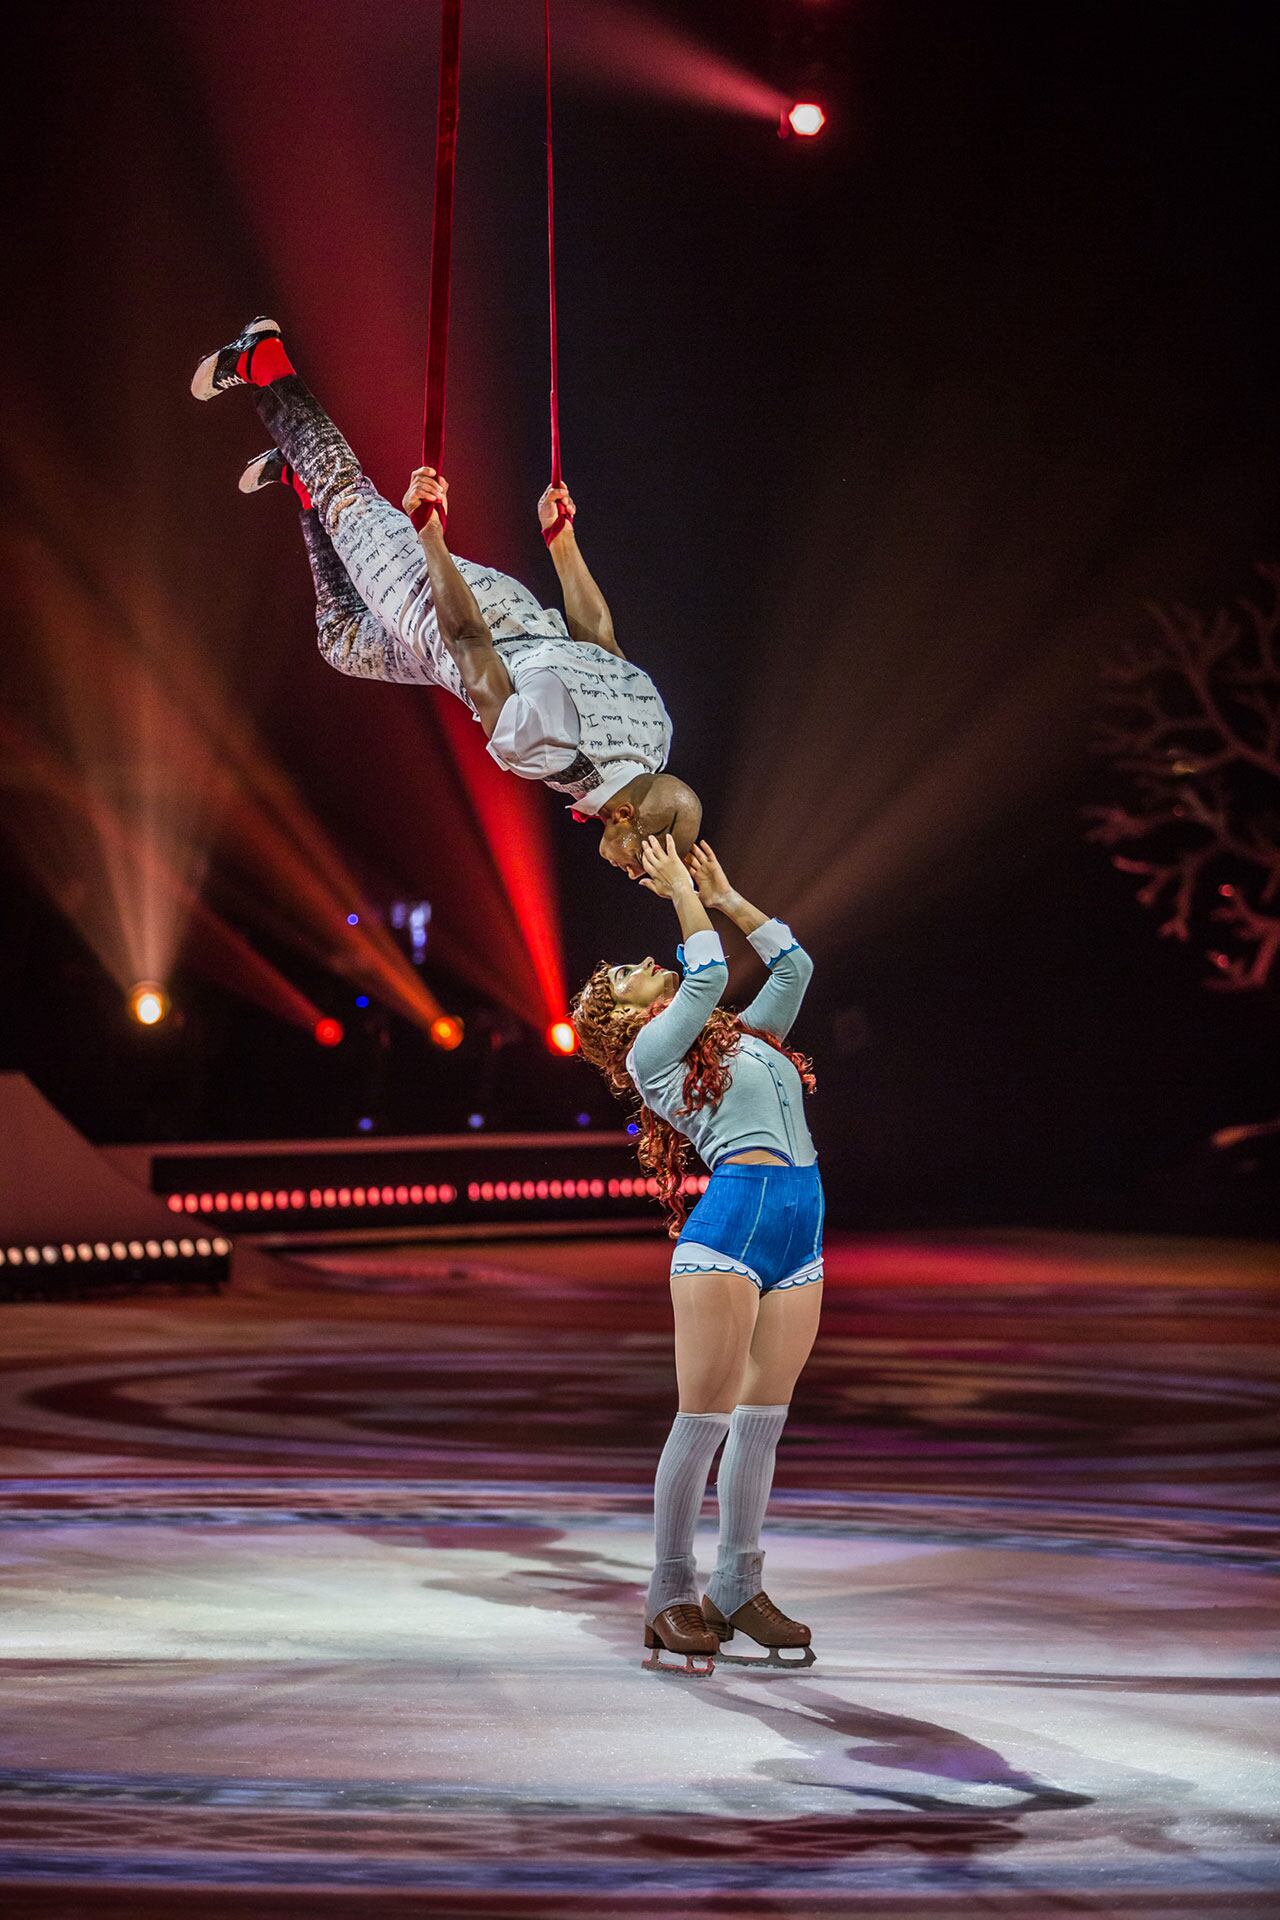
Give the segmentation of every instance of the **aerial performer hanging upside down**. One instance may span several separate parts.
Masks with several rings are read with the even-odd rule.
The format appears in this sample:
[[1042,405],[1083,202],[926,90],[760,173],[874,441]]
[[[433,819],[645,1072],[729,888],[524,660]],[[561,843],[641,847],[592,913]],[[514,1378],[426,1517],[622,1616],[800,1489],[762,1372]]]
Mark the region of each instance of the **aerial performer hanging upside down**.
[[446,546],[447,482],[430,467],[416,470],[401,512],[376,492],[344,438],[294,371],[275,321],[258,317],[235,340],[200,362],[191,391],[204,401],[237,386],[250,388],[275,449],[251,462],[239,484],[246,493],[280,481],[295,492],[315,585],[319,647],[327,662],[348,675],[445,689],[466,703],[485,730],[491,756],[508,771],[546,784],[567,799],[575,816],[599,820],[601,856],[636,881],[644,879],[641,845],[651,834],[671,835],[682,857],[689,855],[701,826],[701,802],[687,783],[665,772],[672,725],[652,679],[622,655],[609,610],[576,545],[573,504],[565,487],[547,488],[538,514],[564,593],[565,615],[541,607],[529,591],[507,575],[452,556]]
[[[676,1239],[671,1267],[679,1409],[659,1461],[655,1487],[655,1563],[645,1607],[646,1664],[677,1672],[707,1673],[723,1644],[740,1632],[770,1650],[751,1664],[808,1665],[813,1661],[809,1627],[786,1617],[763,1590],[759,1537],[772,1485],[775,1455],[795,1384],[817,1335],[822,1287],[823,1191],[802,1099],[814,1083],[808,1060],[785,1046],[812,973],[812,962],[783,923],[767,917],[731,887],[710,845],[699,841],[685,864],[672,835],[642,843],[643,886],[673,902],[681,926],[683,979],[653,961],[598,966],[573,1005],[582,1052],[620,1095],[640,1098],[640,1162],[658,1178]],[[741,1015],[720,1007],[729,973],[707,910],[719,910],[742,930],[770,970],[770,979]],[[720,1521],[718,1560],[700,1604],[693,1549],[695,1527],[715,1452],[725,1442],[717,1483]],[[681,1190],[691,1145],[712,1170],[708,1188],[687,1220]],[[684,1669],[664,1667],[663,1651],[685,1657]],[[783,1661],[782,1649],[799,1650],[801,1658]]]

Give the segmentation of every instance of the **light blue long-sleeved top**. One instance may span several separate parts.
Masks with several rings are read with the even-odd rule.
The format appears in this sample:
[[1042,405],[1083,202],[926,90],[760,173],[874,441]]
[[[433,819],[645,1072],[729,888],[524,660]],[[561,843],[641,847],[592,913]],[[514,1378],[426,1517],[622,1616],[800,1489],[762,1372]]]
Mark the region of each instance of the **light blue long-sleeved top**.
[[[730,1064],[731,1082],[719,1104],[682,1114],[686,1054],[725,992],[728,970],[719,936],[710,930],[693,934],[678,952],[685,976],[669,1007],[643,1027],[627,1057],[627,1069],[644,1102],[690,1140],[707,1166],[713,1168],[728,1155],[755,1148],[773,1150],[797,1165],[814,1165],[817,1157],[803,1111],[804,1089],[798,1072],[789,1059],[759,1039],[745,1034]],[[781,921],[769,920],[747,938],[771,971],[768,981],[741,1015],[742,1022],[785,1040],[797,1016],[813,970],[812,960]]]

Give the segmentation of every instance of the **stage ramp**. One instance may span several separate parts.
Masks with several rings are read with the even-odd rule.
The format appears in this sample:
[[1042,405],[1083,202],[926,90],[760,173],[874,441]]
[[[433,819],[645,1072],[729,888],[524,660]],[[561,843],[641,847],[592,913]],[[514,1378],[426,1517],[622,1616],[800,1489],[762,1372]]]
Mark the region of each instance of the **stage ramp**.
[[0,1299],[70,1296],[136,1284],[174,1283],[217,1286],[227,1277],[233,1248],[230,1239],[178,1225],[161,1201],[118,1169],[55,1109],[24,1074],[0,1073]]

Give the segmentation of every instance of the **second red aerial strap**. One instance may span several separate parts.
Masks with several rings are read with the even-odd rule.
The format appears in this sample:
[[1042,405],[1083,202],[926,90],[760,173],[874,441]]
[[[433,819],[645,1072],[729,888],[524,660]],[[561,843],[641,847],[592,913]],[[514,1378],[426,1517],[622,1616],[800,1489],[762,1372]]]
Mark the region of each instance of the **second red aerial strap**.
[[[558,487],[563,484],[558,397],[558,333],[556,287],[555,220],[552,89],[551,0],[544,0],[547,214],[549,301],[550,403],[551,484]],[[560,505],[554,524],[543,532],[548,546],[571,519]]]
[[[428,334],[421,464],[440,470],[443,456],[449,323],[454,187],[459,116],[460,71],[461,0],[442,0],[435,181],[428,311]],[[411,516],[417,527],[424,525],[433,509],[423,506]]]

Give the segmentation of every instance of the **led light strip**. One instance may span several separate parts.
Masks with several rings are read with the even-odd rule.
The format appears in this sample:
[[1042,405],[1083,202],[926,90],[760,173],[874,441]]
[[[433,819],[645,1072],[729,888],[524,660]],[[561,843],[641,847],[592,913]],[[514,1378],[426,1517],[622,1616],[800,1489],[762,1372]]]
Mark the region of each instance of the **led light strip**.
[[0,1265],[27,1266],[156,1260],[227,1258],[232,1252],[232,1243],[220,1235],[213,1238],[115,1241],[109,1243],[105,1241],[35,1245],[0,1248]]
[[171,1213],[188,1213],[277,1211],[395,1205],[450,1204],[458,1198],[457,1189],[447,1183],[438,1185],[350,1186],[261,1190],[173,1193],[165,1201]]
[[[346,1186],[253,1190],[199,1191],[169,1194],[165,1202],[171,1212],[189,1214],[274,1212],[452,1204],[460,1198],[459,1190],[449,1183],[372,1186]],[[657,1197],[660,1185],[653,1176],[605,1178],[580,1178],[468,1182],[465,1198],[470,1202],[547,1201]],[[688,1175],[681,1186],[687,1196],[706,1192],[710,1176]]]
[[[541,1200],[657,1197],[660,1189],[657,1179],[651,1176],[560,1180],[472,1182],[468,1184],[467,1197],[472,1202]],[[710,1176],[685,1176],[681,1190],[686,1194],[699,1194],[706,1191]]]

